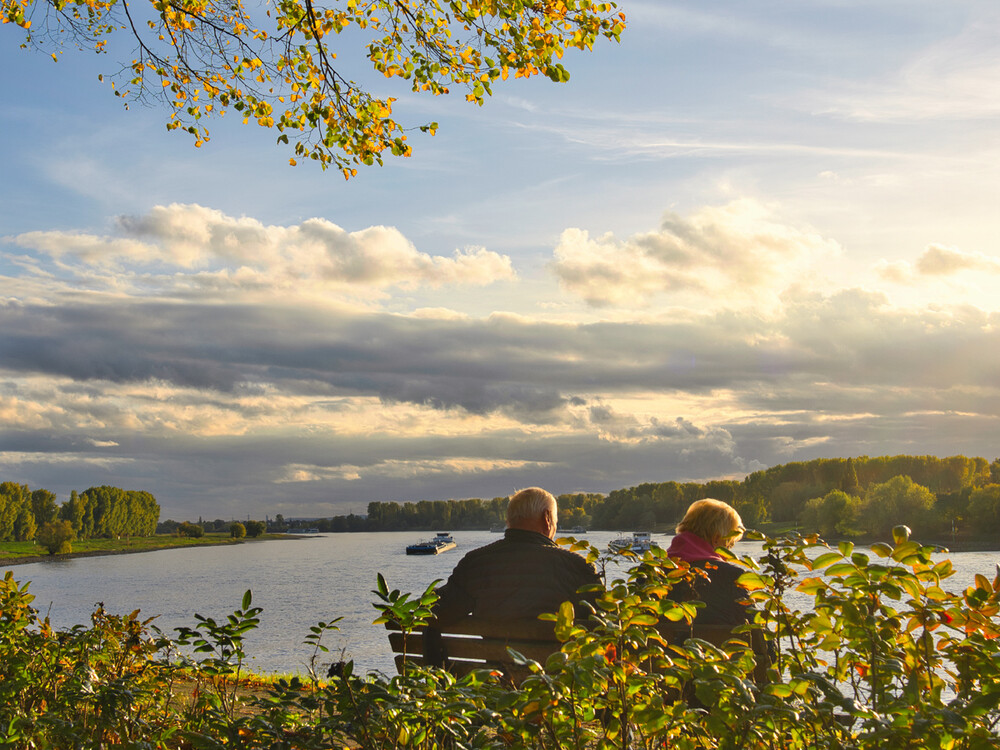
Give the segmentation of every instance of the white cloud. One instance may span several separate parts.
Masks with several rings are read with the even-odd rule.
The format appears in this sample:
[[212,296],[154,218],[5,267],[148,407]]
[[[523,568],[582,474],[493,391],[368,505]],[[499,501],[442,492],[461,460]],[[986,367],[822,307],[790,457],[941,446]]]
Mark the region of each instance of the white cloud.
[[563,287],[595,306],[641,302],[660,294],[692,292],[709,297],[725,298],[727,302],[753,301],[779,293],[790,283],[797,282],[819,260],[837,256],[841,252],[838,244],[811,231],[775,222],[766,206],[745,198],[720,207],[703,208],[688,219],[668,213],[659,231],[620,240],[609,234],[593,240],[585,230],[566,229],[556,247],[553,268]]
[[887,261],[883,259],[875,265],[875,273],[882,279],[891,283],[900,284],[911,284],[914,280],[913,265],[907,261]]
[[74,257],[86,264],[103,264],[112,259],[128,258],[137,263],[147,263],[159,259],[161,254],[156,246],[125,238],[104,237],[83,233],[74,233],[58,231],[37,231],[22,234],[7,240],[15,242],[22,247],[44,253],[55,259]]
[[115,469],[133,463],[133,459],[121,457],[90,457],[74,452],[39,452],[17,451],[0,451],[0,474],[7,475],[12,469],[34,464],[47,465],[65,465],[83,467],[92,467],[106,469]]
[[970,271],[980,275],[985,274],[1000,275],[1000,257],[987,255],[979,252],[971,252],[939,244],[930,244],[913,263],[903,260],[890,262],[883,260],[876,264],[875,269],[877,275],[884,280],[892,283],[912,286],[927,281],[945,280]]
[[528,469],[544,466],[544,462],[487,458],[452,457],[443,459],[405,460],[382,460],[367,466],[351,465],[323,466],[296,464],[286,465],[284,473],[275,483],[307,482],[337,480],[356,481],[363,479],[402,479],[446,475],[462,475],[483,474],[499,471]]
[[916,269],[920,274],[941,276],[954,274],[966,270],[972,270],[993,273],[1000,273],[1000,257],[986,255],[976,252],[971,253],[954,248],[932,243],[916,261]]
[[[144,216],[118,218],[117,235],[105,236],[67,232],[31,232],[8,238],[7,242],[47,255],[68,265],[73,259],[82,266],[73,270],[82,278],[96,269],[109,269],[148,287],[217,289],[221,288],[264,289],[304,285],[311,287],[407,288],[453,284],[483,285],[516,278],[510,258],[478,246],[453,251],[451,257],[422,253],[394,227],[374,226],[352,233],[325,219],[314,218],[294,226],[266,226],[253,218],[235,218],[199,205],[174,204],[154,207]],[[150,269],[165,268],[159,274]]]

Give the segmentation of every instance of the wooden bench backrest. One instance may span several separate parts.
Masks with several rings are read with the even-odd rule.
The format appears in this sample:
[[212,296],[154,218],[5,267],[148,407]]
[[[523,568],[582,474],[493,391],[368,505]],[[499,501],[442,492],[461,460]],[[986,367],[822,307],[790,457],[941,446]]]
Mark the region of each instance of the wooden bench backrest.
[[[501,671],[517,682],[527,676],[528,670],[513,663],[508,648],[543,664],[552,653],[559,651],[561,644],[555,637],[552,623],[544,621],[495,622],[469,618],[441,631],[441,642],[445,656],[444,666],[454,674],[461,676],[473,670],[487,668]],[[746,635],[734,635],[728,626],[716,625],[688,625],[684,623],[662,623],[659,628],[662,634],[672,642],[680,644],[692,637],[701,639],[718,646],[734,638],[746,640]],[[397,670],[402,672],[404,661],[414,664],[424,664],[424,633],[420,631],[403,634],[395,623],[387,623],[389,642],[394,653]]]
[[[552,622],[532,621],[498,622],[468,618],[453,626],[442,629],[441,636],[446,668],[456,675],[463,675],[475,669],[498,669],[507,673],[525,671],[516,668],[507,649],[512,649],[531,659],[544,663],[549,655],[559,650],[561,643],[555,638]],[[396,668],[401,671],[404,660],[417,664],[423,664],[424,634],[420,631],[403,634],[394,623],[387,623],[390,644],[395,656]]]

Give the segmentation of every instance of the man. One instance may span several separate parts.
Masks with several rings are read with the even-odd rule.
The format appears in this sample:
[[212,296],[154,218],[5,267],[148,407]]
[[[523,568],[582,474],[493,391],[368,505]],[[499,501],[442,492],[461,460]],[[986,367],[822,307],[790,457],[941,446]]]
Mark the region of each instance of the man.
[[[469,552],[460,560],[446,583],[438,589],[439,599],[434,608],[434,619],[428,627],[432,632],[453,624],[469,616],[510,623],[516,628],[516,621],[536,621],[538,614],[557,611],[564,601],[576,602],[593,597],[576,593],[583,586],[602,582],[592,565],[579,555],[554,544],[557,524],[557,505],[554,497],[542,488],[532,487],[517,492],[510,498],[507,509],[507,527],[503,539]],[[425,656],[433,663],[438,663],[437,638],[425,638]]]

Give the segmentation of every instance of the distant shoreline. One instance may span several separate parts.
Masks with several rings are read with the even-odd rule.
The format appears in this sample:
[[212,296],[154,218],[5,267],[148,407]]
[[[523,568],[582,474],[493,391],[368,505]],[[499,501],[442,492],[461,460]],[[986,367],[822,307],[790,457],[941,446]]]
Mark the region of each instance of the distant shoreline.
[[[206,546],[233,545],[245,543],[284,539],[289,540],[312,538],[317,535],[295,534],[280,534],[271,534],[259,539],[240,539],[214,540],[180,546],[173,544],[166,544],[151,547],[77,551],[58,555],[37,555],[13,557],[0,557],[0,568],[4,569],[16,566],[49,561],[59,561],[80,558],[143,553],[176,549],[187,549]],[[939,554],[947,554],[951,552],[1000,552],[1000,545],[995,541],[984,539],[964,539],[944,543],[932,541],[913,540],[923,545],[943,548]],[[832,540],[826,540],[831,547],[835,547],[840,541],[850,541],[859,546],[872,544],[873,540]]]
[[54,555],[47,554],[15,557],[0,557],[0,568],[6,568],[34,563],[92,557],[145,553],[157,551],[183,549],[190,549],[199,547],[244,544],[242,543],[276,540],[310,538],[306,535],[276,534],[268,534],[265,538],[251,539],[214,540],[180,546],[169,544],[139,548],[127,548],[100,550],[87,550]]
[[0,558],[0,566],[7,567],[56,560],[61,560],[90,557],[131,554],[135,554],[170,549],[189,549],[190,547],[181,548],[168,546],[139,549],[95,550],[76,552],[54,555],[44,554],[46,555],[24,556],[13,558]]

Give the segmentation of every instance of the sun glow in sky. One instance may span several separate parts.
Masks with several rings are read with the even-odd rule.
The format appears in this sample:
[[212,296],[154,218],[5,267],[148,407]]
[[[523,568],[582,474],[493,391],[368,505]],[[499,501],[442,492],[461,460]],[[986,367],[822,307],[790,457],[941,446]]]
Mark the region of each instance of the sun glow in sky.
[[44,54],[19,49],[17,30],[3,26],[0,128],[0,478],[59,493],[107,484],[153,492],[167,517],[323,516],[364,510],[368,501],[495,497],[535,483],[556,492],[605,491],[642,482],[736,477],[777,463],[821,457],[910,454],[997,456],[1000,421],[1000,16],[994,1],[784,0],[777,2],[622,0],[630,25],[619,44],[567,56],[570,82],[507,81],[483,107],[398,91],[397,113],[412,123],[441,122],[438,135],[410,134],[415,156],[363,171],[349,182],[306,164],[292,169],[272,132],[220,120],[203,148],[165,129],[163,111],[122,105],[96,77],[114,61],[68,50],[57,65]]

